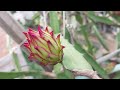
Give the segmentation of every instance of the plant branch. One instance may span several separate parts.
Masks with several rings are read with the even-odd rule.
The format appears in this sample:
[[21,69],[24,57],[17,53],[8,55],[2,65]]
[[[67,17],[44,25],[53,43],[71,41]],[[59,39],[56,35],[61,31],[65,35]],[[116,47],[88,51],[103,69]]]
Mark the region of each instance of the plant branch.
[[101,63],[108,60],[113,57],[119,53],[120,53],[120,49],[117,50],[109,54],[97,59],[96,61],[99,63]]
[[79,70],[76,69],[72,70],[72,71],[75,76],[86,76],[92,79],[103,79],[98,76],[96,71],[90,70]]
[[43,72],[43,75],[48,76],[54,79],[56,79],[56,74],[51,72]]
[[44,27],[45,29],[47,25],[46,16],[46,11],[43,11],[43,15],[44,21]]
[[65,29],[66,25],[65,27],[66,23],[65,16],[65,11],[63,11],[63,35],[65,38]]

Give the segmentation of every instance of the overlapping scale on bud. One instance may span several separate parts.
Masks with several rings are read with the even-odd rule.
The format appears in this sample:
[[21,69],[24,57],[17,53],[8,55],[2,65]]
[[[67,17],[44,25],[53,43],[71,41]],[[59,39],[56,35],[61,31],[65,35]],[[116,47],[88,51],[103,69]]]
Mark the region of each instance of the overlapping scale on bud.
[[30,29],[26,32],[23,32],[25,35],[27,39],[27,42],[24,43],[24,45],[30,53],[30,56],[28,58],[31,60],[43,65],[47,65],[49,64],[54,65],[62,61],[63,57],[63,50],[64,46],[61,45],[60,38],[60,33],[56,38],[54,35],[53,31],[48,30],[47,26],[45,30],[41,30],[40,26],[38,26],[38,31],[35,31],[29,28]]

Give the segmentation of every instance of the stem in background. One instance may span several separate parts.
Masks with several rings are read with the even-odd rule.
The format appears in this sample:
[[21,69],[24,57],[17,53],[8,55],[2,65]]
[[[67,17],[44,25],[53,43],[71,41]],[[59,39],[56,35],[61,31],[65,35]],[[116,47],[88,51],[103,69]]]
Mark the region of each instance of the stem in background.
[[66,28],[65,23],[66,25],[65,16],[65,11],[63,11],[63,36],[65,39],[65,26]]
[[44,70],[48,72],[52,72],[53,70],[54,65],[49,65],[45,66],[41,65],[44,69]]
[[92,79],[103,79],[98,76],[96,71],[90,70],[79,70],[75,69],[71,71],[73,72],[75,76],[86,76]]
[[46,11],[43,11],[43,15],[44,21],[44,27],[45,29],[47,25],[46,18]]
[[98,63],[102,63],[103,61],[107,61],[108,60],[119,53],[120,53],[120,49],[117,50],[111,53],[100,58],[96,60]]
[[[90,70],[80,70],[76,69],[72,70],[67,69],[71,72],[74,74],[74,78],[76,76],[84,76],[88,77],[92,79],[103,79],[98,76],[96,71]],[[64,67],[63,63],[61,63],[63,67],[63,71],[64,70],[67,68]]]
[[13,52],[12,55],[14,62],[14,63],[16,67],[15,71],[16,69],[16,71],[21,72],[22,70],[21,71],[21,67],[17,53]]
[[63,71],[66,69],[63,63],[61,61],[62,68],[63,66]]
[[[88,46],[88,52],[92,54],[90,55],[93,55],[92,45],[89,39],[89,37],[88,32],[84,29],[83,28],[82,32],[86,42]],[[84,19],[85,18],[83,23],[85,26],[88,22],[87,16],[84,15]],[[88,27],[88,29],[89,29],[89,28]]]
[[66,26],[70,34],[70,36],[71,44],[74,45],[74,42],[73,33],[74,35],[73,31],[74,29],[71,23],[71,18],[69,17],[71,17],[69,12],[66,11],[66,19],[67,23],[66,21],[67,25]]
[[90,54],[85,51],[87,50],[84,50],[80,44],[76,43],[74,47],[81,53],[83,54],[83,56],[88,62],[98,73],[101,77],[105,79],[109,79],[109,77],[106,72],[94,59]]
[[88,46],[88,52],[92,54],[90,55],[93,55],[92,46],[92,45],[89,39],[87,38],[89,37],[87,32],[84,30],[82,30],[82,32],[84,36],[86,42]]

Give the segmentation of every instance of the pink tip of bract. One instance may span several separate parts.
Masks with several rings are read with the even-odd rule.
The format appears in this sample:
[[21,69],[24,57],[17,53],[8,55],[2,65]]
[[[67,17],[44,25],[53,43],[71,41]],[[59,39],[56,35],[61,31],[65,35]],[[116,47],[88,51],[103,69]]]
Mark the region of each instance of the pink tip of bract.
[[29,30],[28,33],[30,36],[32,34]]
[[50,40],[48,40],[47,43],[50,44],[51,44]]
[[32,37],[37,37],[32,33],[30,33],[31,38]]
[[23,33],[28,39],[28,33],[27,32],[23,32]]
[[30,61],[33,57],[35,55],[32,53],[31,52],[29,57],[28,57]]
[[45,66],[46,66],[46,64],[42,62],[41,62],[38,64]]
[[38,47],[38,46],[33,47],[37,50],[39,50]]
[[23,31],[24,35],[28,35],[26,34],[28,33],[24,32]]
[[42,36],[43,38],[43,33],[41,29],[40,25],[38,25],[38,30],[41,38]]
[[50,33],[50,35],[53,37],[54,34],[52,30]]
[[48,28],[47,26],[45,30],[45,31],[49,33]]
[[24,43],[24,46],[28,48],[29,46],[29,44],[28,43]]
[[57,37],[58,40],[60,37],[60,33]]
[[50,54],[49,53],[47,57],[50,58]]
[[30,45],[31,41],[30,38],[29,40],[28,38],[27,40]]
[[33,31],[30,27],[29,30],[29,31]]
[[62,46],[62,49],[66,47],[64,46]]

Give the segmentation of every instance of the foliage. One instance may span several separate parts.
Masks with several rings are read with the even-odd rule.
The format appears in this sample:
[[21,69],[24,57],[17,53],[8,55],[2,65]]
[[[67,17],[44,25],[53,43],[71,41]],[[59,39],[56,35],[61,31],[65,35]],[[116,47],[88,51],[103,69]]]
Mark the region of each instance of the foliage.
[[[115,56],[116,61],[115,61],[114,65],[112,61],[115,58],[104,59],[102,63],[100,63],[96,60],[98,60],[98,56],[100,56],[100,58],[104,58],[105,54],[109,54],[111,52],[111,48],[108,43],[109,39],[107,36],[109,34],[115,42],[114,45],[116,46],[116,50],[120,48],[120,29],[119,31],[120,23],[120,15],[115,13],[116,12],[108,11],[103,11],[99,12],[93,11],[65,11],[65,17],[67,18],[63,18],[63,12],[61,11],[46,11],[46,15],[45,19],[46,21],[43,20],[43,22],[48,24],[48,27],[52,28],[52,29],[56,35],[60,34],[61,36],[61,44],[65,46],[63,58],[63,61],[53,66],[53,70],[52,74],[54,73],[57,79],[71,79],[78,78],[73,76],[72,70],[76,69],[81,70],[93,70],[97,72],[97,75],[104,79],[114,78],[116,79],[120,78],[120,74],[119,71],[114,73],[112,73],[112,71],[117,64],[119,64],[119,60],[117,61],[118,57],[119,59],[119,54]],[[33,62],[29,62],[28,57],[28,56],[23,50],[22,53],[26,61],[29,68],[30,69],[26,72],[22,71],[19,63],[19,59],[15,53],[12,54],[13,56],[16,67],[16,71],[12,72],[1,72],[0,74],[0,78],[5,78],[3,79],[10,78],[22,78],[26,76],[32,76],[32,78],[42,78],[46,79],[51,78],[49,75],[49,77],[43,74],[44,70],[43,66],[41,66]],[[24,27],[28,28],[29,27],[36,28],[36,25],[40,24],[41,22],[40,23],[41,16],[45,17],[39,12],[37,12],[32,18],[32,19],[25,24]],[[65,33],[65,37],[62,36],[64,31]],[[112,69],[108,67],[109,63],[112,68]],[[79,78],[84,78],[81,76],[79,76]],[[53,75],[52,79],[55,76]],[[65,28],[64,26],[65,23]]]

